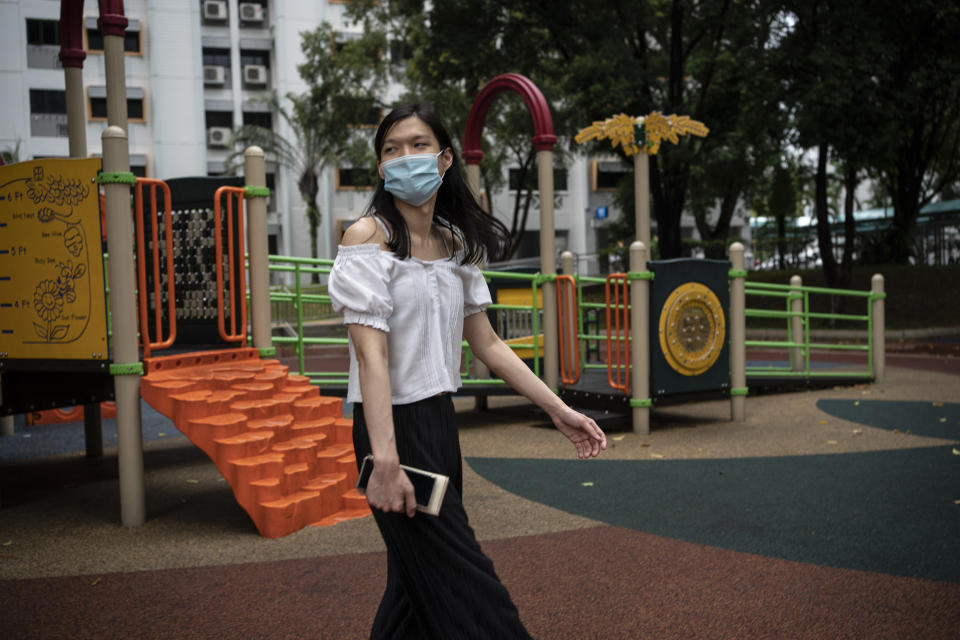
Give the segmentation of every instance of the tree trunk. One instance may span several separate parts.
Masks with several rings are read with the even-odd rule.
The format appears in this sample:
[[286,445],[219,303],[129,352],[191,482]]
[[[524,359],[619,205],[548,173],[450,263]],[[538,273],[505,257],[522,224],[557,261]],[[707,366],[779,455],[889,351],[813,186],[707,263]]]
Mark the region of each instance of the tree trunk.
[[[317,173],[310,167],[303,171],[298,182],[298,186],[301,196],[307,207],[306,213],[310,232],[311,256],[314,260],[318,258],[318,230],[321,220],[321,215],[317,201],[319,189]],[[318,273],[314,273],[311,281],[316,285],[320,281]]]
[[854,215],[855,197],[855,191],[858,183],[857,170],[852,163],[847,163],[845,170],[844,183],[845,193],[844,216],[844,244],[842,261],[840,269],[838,284],[841,288],[850,288],[852,274],[853,250],[857,239],[856,223]]
[[827,287],[836,287],[837,277],[837,267],[833,252],[828,205],[827,182],[827,163],[829,148],[828,144],[822,143],[818,149],[817,169],[815,179],[815,212],[817,223],[817,231],[819,251]]

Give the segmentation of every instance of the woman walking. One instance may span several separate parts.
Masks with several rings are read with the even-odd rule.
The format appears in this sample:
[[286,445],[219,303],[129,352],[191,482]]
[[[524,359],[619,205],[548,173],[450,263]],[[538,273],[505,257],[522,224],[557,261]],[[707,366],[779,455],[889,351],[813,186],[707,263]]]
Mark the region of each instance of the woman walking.
[[[569,408],[496,336],[484,311],[492,299],[477,263],[500,255],[507,239],[506,227],[481,209],[464,181],[448,132],[430,108],[408,104],[389,113],[380,125],[374,141],[380,179],[367,213],[347,229],[330,275],[329,293],[336,311],[342,313],[349,333],[350,367],[347,400],[354,403],[354,445],[358,462],[372,453],[374,466],[365,492],[388,551],[387,586],[372,627],[371,638],[498,639],[529,638],[509,595],[476,540],[462,505],[462,463],[451,394],[460,387],[461,339],[497,375],[545,411],[582,458],[594,457],[607,446],[605,436],[593,420]],[[449,476],[450,484],[437,517],[417,512],[413,488],[400,463]]]

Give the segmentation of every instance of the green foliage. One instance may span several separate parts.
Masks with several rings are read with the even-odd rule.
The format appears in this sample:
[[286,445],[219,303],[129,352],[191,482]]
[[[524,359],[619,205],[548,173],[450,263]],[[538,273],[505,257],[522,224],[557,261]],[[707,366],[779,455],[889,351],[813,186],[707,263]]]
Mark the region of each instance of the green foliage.
[[287,94],[288,107],[274,94],[256,99],[270,105],[272,111],[279,115],[291,135],[255,125],[245,125],[235,129],[230,160],[236,162],[246,147],[254,144],[264,149],[268,156],[293,170],[298,176],[297,186],[304,202],[311,235],[311,255],[318,258],[317,233],[322,216],[318,203],[319,177],[328,164],[338,162],[376,170],[367,129],[362,127],[382,105],[379,101],[388,74],[381,54],[387,49],[386,36],[381,32],[367,30],[360,38],[342,41],[330,25],[326,21],[314,30],[300,33],[305,60],[297,69],[308,88],[302,95]]
[[[690,116],[710,127],[710,136],[665,146],[650,162],[650,182],[660,250],[666,258],[686,252],[680,233],[680,213],[692,212],[705,249],[728,245],[732,212],[744,203],[755,211],[788,220],[805,203],[826,221],[839,219],[842,189],[866,175],[878,181],[877,200],[896,209],[888,259],[902,261],[909,255],[909,238],[920,206],[938,195],[956,193],[960,177],[960,66],[955,40],[960,30],[960,5],[933,0],[878,0],[874,2],[826,0],[736,0],[709,3],[690,0],[653,0],[629,3],[598,0],[434,0],[351,0],[349,13],[375,30],[402,35],[413,54],[404,65],[391,67],[406,87],[404,98],[432,102],[451,124],[458,139],[473,99],[488,80],[507,71],[526,74],[542,89],[550,104],[561,146],[572,146],[573,133],[592,122],[619,113],[643,115],[653,110]],[[498,186],[504,163],[523,167],[529,157],[529,119],[518,102],[502,99],[491,110],[485,130],[483,173],[488,185]],[[633,231],[632,201],[624,196],[618,201],[625,215],[612,232],[614,247]],[[794,198],[774,168],[791,165]],[[523,193],[517,193],[514,225],[522,229]],[[811,161],[822,147],[827,162],[816,172]],[[836,179],[829,163],[842,167],[845,180]]]

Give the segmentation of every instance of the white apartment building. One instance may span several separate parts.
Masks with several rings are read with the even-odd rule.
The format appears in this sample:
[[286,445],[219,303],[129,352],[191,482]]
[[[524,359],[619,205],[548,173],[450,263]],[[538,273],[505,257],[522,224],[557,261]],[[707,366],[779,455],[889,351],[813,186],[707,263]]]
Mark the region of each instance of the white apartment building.
[[[138,175],[164,179],[187,176],[222,174],[227,167],[227,142],[234,127],[250,123],[270,127],[290,137],[284,121],[255,99],[266,93],[302,93],[306,88],[296,69],[302,61],[299,34],[327,21],[346,38],[361,27],[345,23],[343,3],[336,0],[125,0],[124,9],[129,22],[125,44],[131,168]],[[0,150],[19,148],[19,159],[68,156],[64,75],[59,60],[59,0],[0,0],[0,97]],[[580,256],[589,256],[606,244],[606,227],[617,214],[610,205],[617,178],[628,168],[616,159],[573,157],[570,166],[555,171],[557,250],[569,249]],[[270,253],[303,256],[310,255],[308,228],[295,177],[287,168],[268,163]],[[320,257],[333,257],[342,224],[359,216],[369,201],[370,189],[352,185],[349,167],[330,167],[320,181],[320,205],[323,218],[318,240]],[[93,0],[84,3],[84,48],[87,54],[83,69],[86,103],[88,155],[100,155],[100,135],[106,126],[106,87],[102,39],[97,28],[98,4]],[[493,209],[509,225],[515,192],[508,189],[493,195]],[[524,247],[526,254],[537,253],[538,207],[531,207]],[[606,267],[587,257],[579,265],[580,272],[606,272]],[[733,227],[750,235],[741,210]],[[691,219],[685,226],[685,235],[696,237]],[[399,86],[388,93],[399,95]]]

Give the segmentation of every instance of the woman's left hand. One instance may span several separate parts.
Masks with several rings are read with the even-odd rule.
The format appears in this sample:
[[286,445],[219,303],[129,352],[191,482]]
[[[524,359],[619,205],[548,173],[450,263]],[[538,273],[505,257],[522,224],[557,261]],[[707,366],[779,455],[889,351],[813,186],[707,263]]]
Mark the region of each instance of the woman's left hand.
[[597,456],[601,450],[606,450],[606,436],[594,420],[568,407],[564,407],[559,413],[551,416],[553,422],[557,429],[573,443],[577,450],[578,458],[584,459]]

